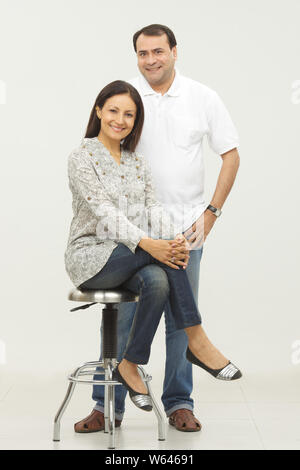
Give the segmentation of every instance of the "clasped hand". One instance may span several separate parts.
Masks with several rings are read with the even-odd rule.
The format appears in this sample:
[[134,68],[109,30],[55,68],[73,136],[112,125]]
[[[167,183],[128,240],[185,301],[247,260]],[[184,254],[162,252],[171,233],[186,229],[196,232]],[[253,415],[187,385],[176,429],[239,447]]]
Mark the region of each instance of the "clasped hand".
[[174,240],[166,240],[160,239],[151,241],[151,246],[149,246],[147,250],[152,256],[160,261],[165,264],[175,269],[180,269],[179,265],[184,269],[186,268],[189,260],[189,254],[190,248],[188,243],[185,237],[181,234],[177,234]]
[[190,256],[189,253],[191,250],[200,249],[205,241],[215,222],[216,218],[214,214],[207,209],[197,220],[193,225],[182,234],[181,233],[177,234],[174,240],[153,240],[149,251],[151,255],[160,261],[175,269],[181,269],[177,266],[182,266],[184,270],[188,264]]

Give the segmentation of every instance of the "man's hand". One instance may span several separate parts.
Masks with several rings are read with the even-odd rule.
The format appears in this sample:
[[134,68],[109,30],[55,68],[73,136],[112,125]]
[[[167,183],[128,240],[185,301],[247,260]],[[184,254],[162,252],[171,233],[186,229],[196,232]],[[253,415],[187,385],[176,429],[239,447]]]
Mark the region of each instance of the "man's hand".
[[[218,179],[216,188],[211,200],[213,206],[221,208],[224,204],[234,182],[239,166],[240,159],[237,148],[234,148],[220,155],[222,156],[223,162]],[[199,249],[204,243],[217,218],[211,211],[207,209],[192,226],[184,232],[185,237],[187,238],[190,244],[190,249]]]
[[184,232],[184,235],[188,241],[190,245],[190,249],[200,249],[204,243],[214,224],[217,218],[210,210],[205,210],[204,212],[191,227]]

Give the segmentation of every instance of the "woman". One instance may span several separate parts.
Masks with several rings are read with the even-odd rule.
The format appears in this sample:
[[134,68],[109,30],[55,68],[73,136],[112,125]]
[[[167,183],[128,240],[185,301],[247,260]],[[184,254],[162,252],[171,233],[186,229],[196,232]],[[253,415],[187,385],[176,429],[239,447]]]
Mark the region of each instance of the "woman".
[[185,269],[189,259],[189,245],[184,236],[176,231],[168,215],[156,199],[149,169],[143,156],[135,152],[143,127],[144,113],[142,101],[136,89],[126,82],[116,81],[106,86],[98,95],[91,113],[86,134],[80,147],[71,153],[68,164],[69,183],[73,196],[73,216],[65,259],[66,269],[74,285],[81,289],[107,289],[121,286],[140,295],[129,340],[122,360],[114,372],[114,378],[123,383],[135,405],[149,412],[152,408],[151,399],[137,369],[137,364],[146,364],[149,360],[151,344],[166,303],[169,299],[176,326],[185,330],[188,337],[187,359],[206,370],[216,377],[225,380],[232,380],[241,377],[241,372],[211,344],[201,325],[201,318],[196,306]]

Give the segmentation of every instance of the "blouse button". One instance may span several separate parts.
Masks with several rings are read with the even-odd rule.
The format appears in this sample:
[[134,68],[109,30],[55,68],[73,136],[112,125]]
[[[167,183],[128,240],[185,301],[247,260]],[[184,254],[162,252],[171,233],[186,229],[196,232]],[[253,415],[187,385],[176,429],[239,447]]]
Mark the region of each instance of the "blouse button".
[[107,174],[105,173],[107,172],[103,171],[103,175]]
[[140,179],[140,176],[138,176],[138,179]]
[[121,178],[124,179],[124,175],[121,175]]
[[91,197],[89,196],[88,195],[87,200],[91,200]]
[[90,151],[89,155],[92,156],[93,155]]
[[123,160],[122,162],[121,160],[121,164],[124,164]]
[[125,197],[128,197],[128,194],[125,194]]
[[138,161],[138,158],[136,156],[135,160]]
[[139,166],[136,166],[136,169],[139,169]]
[[96,163],[97,166],[98,164],[98,162],[94,162]]

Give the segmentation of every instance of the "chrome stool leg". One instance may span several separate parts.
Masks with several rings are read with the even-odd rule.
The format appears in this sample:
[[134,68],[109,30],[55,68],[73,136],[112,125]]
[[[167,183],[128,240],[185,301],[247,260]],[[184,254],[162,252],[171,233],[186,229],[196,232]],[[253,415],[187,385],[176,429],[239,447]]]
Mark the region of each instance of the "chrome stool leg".
[[[54,420],[53,441],[60,441],[60,422],[61,418],[67,407],[73,394],[76,384],[76,382],[70,382],[64,399],[56,415]],[[74,377],[75,378],[77,378],[79,374],[82,369],[87,367],[88,366],[84,365],[74,370],[73,374],[70,375]]]
[[[104,361],[105,375],[105,380],[109,382],[113,380],[112,375],[113,370],[117,362],[116,358],[117,356],[117,328],[118,306],[115,304],[106,304],[102,311],[102,319],[103,323],[102,336],[102,356]],[[109,449],[115,449],[115,394],[114,385],[110,384],[105,385],[104,404],[104,410],[105,430],[109,435]]]
[[74,383],[69,383],[66,395],[64,400],[62,404],[55,417],[54,422],[53,437],[53,441],[60,441],[60,421],[63,414],[69,402],[74,391],[74,389],[76,385],[76,383],[72,382]]
[[153,408],[157,418],[158,424],[158,440],[163,441],[166,439],[166,434],[164,418],[162,413],[155,399],[150,386],[149,381],[150,381],[152,377],[147,374],[143,368],[144,367],[138,366],[138,369],[140,373],[141,377],[146,385],[153,404]]
[[[104,411],[105,429],[104,433],[109,433],[109,410],[110,408],[109,403],[109,399],[111,391],[110,392],[110,387],[112,387],[113,391],[113,404],[114,402],[114,385],[113,387],[109,385],[104,385]],[[104,360],[105,368],[105,381],[109,381],[113,380],[112,377],[112,372],[117,363],[116,360],[106,359]]]
[[[108,426],[109,412],[108,403],[109,387],[108,385],[104,385],[104,416],[105,428],[104,432],[107,433],[109,432]],[[105,380],[109,380],[109,373],[107,369],[105,369]]]
[[[109,443],[109,449],[115,449],[115,390],[113,385],[108,385],[108,421]],[[108,379],[112,381],[112,368],[110,363],[108,366]]]

